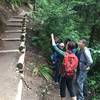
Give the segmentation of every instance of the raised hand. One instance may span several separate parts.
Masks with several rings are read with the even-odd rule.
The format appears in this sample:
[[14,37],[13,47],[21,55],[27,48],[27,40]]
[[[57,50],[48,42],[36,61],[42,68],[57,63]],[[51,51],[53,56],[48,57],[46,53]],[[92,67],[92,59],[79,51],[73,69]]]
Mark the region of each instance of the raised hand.
[[51,37],[52,41],[52,45],[56,45],[55,42],[54,38],[54,34],[52,32]]
[[52,38],[54,38],[54,34],[52,32],[51,37]]

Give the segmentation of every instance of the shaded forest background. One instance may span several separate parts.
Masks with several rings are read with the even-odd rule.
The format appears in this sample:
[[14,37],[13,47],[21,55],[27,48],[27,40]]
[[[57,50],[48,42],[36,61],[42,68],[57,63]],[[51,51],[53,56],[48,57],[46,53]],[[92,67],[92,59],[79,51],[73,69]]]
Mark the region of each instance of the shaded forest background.
[[88,79],[90,95],[93,97],[93,100],[100,100],[100,84],[99,86],[100,78],[100,0],[0,0],[1,5],[2,4],[6,3],[11,7],[14,9],[18,8],[20,6],[24,5],[29,7],[28,15],[31,19],[31,30],[33,31],[34,35],[31,39],[32,41],[32,45],[36,47],[41,51],[42,51],[43,55],[49,58],[51,51],[51,43],[50,34],[53,33],[57,36],[64,41],[68,38],[70,38],[75,41],[76,41],[77,43],[80,38],[84,38],[87,40],[88,44],[89,47],[93,49],[93,53],[92,53],[94,61],[95,66],[92,68],[89,74],[89,79]]

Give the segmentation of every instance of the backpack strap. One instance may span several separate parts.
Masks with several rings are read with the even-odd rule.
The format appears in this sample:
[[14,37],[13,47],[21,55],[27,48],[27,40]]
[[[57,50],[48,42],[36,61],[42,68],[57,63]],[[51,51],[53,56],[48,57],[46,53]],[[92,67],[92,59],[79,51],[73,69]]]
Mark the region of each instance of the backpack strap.
[[[85,50],[84,48],[83,52],[85,59],[86,57],[86,62],[82,62],[85,63],[87,65],[88,61],[87,63],[88,59],[86,55]],[[88,67],[93,67],[93,64],[89,65],[91,66],[87,66]],[[91,53],[91,52],[89,48],[86,48],[90,51],[90,55]],[[91,57],[92,57],[92,56],[91,55]]]

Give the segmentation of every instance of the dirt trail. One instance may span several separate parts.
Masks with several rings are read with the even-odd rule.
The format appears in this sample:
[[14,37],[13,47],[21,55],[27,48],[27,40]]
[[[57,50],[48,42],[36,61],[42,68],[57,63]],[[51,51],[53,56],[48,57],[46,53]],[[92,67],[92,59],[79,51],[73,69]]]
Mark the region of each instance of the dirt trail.
[[[16,33],[16,30],[13,29],[17,29],[15,28],[18,27],[20,28],[19,23],[18,25],[19,21],[17,24],[16,18],[15,21],[16,23],[14,23],[14,19],[12,24],[12,20],[11,18],[11,20],[6,22],[7,26],[8,27],[10,27],[10,29],[6,28],[8,29],[5,31],[8,31],[14,30],[13,32],[12,33],[6,32],[3,32],[0,36],[0,100],[16,100],[16,96],[18,91],[17,86],[18,88],[19,79],[16,73],[16,67],[18,60],[20,56],[20,53],[16,51],[17,52],[11,52],[14,50],[18,50],[19,47],[21,42],[17,40],[12,40],[15,38],[17,38],[17,34],[19,33]],[[19,37],[19,40],[22,33],[20,31],[18,39]],[[8,53],[9,50],[13,50],[12,51]],[[10,23],[11,23],[11,24],[7,24]],[[20,15],[19,16],[20,18]],[[23,23],[22,24],[23,26]],[[12,34],[14,35],[11,35]],[[7,39],[4,39],[5,38]]]
[[15,69],[16,62],[18,59],[19,55],[16,53],[7,53],[3,54],[0,54],[0,100],[15,100],[16,95],[17,91],[18,79],[16,75],[16,69],[15,71],[16,67]]

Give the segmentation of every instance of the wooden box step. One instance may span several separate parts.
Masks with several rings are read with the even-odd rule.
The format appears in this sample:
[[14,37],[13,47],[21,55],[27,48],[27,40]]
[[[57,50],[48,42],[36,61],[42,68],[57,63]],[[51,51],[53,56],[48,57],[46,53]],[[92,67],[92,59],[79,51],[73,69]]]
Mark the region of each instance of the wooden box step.
[[17,27],[15,26],[20,27],[25,26],[21,23],[16,23],[18,22],[15,23],[9,22],[5,24],[8,26]]
[[7,26],[6,29],[7,30],[19,30],[26,29],[26,27],[20,26],[22,27],[17,26],[19,27],[15,26],[16,27],[11,26]]
[[19,52],[19,50],[18,49],[14,49],[12,50],[0,50],[0,53],[10,53]]
[[20,16],[12,16],[12,18],[23,19],[26,17],[22,15],[18,15]]
[[22,39],[18,38],[0,38],[0,40],[7,41],[20,41]]
[[11,18],[7,21],[10,22],[23,22],[23,19]]
[[20,41],[4,41],[0,40],[0,50],[9,50],[18,49],[20,45]]
[[20,38],[22,34],[23,33],[15,33],[17,34],[13,33],[5,33],[1,35],[1,38]]
[[[6,22],[19,22],[21,23],[25,20],[24,19],[12,18],[11,18]],[[28,19],[27,19],[24,21],[28,22]]]
[[22,33],[22,30],[6,30],[5,33]]

